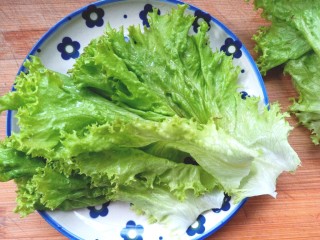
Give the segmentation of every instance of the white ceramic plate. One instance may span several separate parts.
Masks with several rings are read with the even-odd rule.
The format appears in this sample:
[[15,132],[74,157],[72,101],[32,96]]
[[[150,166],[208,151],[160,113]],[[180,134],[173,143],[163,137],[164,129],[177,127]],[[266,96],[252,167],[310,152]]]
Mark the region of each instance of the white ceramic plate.
[[[92,39],[101,35],[107,22],[113,27],[128,26],[134,24],[147,24],[146,14],[154,7],[158,8],[162,14],[167,12],[178,4],[183,3],[173,0],[165,0],[161,1],[151,0],[105,0],[84,7],[64,18],[49,30],[38,42],[28,54],[39,56],[46,67],[64,74],[71,67],[83,49]],[[148,224],[145,217],[137,215],[130,210],[129,204],[117,202],[67,212],[56,211],[52,212],[39,212],[46,221],[68,238],[73,239],[100,240],[104,239],[121,240],[161,240],[172,239],[164,228],[157,224]],[[209,35],[212,49],[223,51],[229,55],[233,55],[234,63],[242,68],[239,80],[244,88],[244,94],[260,96],[263,104],[268,102],[267,96],[261,76],[254,62],[249,53],[238,38],[225,26],[219,21],[203,11],[191,6],[187,11],[188,14],[196,15],[196,19],[193,26],[195,30],[201,20],[207,21],[210,25]],[[225,201],[221,209],[216,209],[208,211],[199,216],[198,220],[187,230],[183,239],[203,239],[210,235],[224,225],[236,212],[243,205],[244,201],[235,205],[230,197],[225,197]],[[7,122],[7,134],[10,135],[11,131],[19,131],[11,112],[9,110]]]

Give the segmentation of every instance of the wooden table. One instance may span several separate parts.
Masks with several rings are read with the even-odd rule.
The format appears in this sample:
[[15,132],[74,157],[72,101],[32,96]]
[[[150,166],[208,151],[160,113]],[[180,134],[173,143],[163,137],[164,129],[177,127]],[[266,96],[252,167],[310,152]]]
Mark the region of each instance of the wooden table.
[[[278,193],[277,200],[267,196],[254,197],[248,200],[244,207],[220,230],[207,239],[320,239],[320,146],[314,146],[309,139],[309,131],[299,126],[292,131],[290,138],[290,142],[299,155],[302,161],[302,166],[294,175],[284,174],[278,179],[277,189]],[[25,56],[40,37],[54,24],[64,16],[82,6],[92,2],[87,0],[58,0],[54,1],[34,0],[0,0],[0,96],[9,91],[14,80],[17,71]],[[15,205],[15,185],[11,182],[0,184],[0,239],[48,239],[57,240],[66,238],[52,228],[36,213],[32,214],[26,218],[22,219],[12,211]],[[250,39],[259,26],[268,24],[260,18],[259,13],[254,11],[252,5],[240,0],[186,0],[186,2],[194,5],[210,13],[228,26],[242,41],[254,57],[254,42]],[[283,76],[280,68],[265,76],[265,82],[271,103],[278,100],[285,111],[290,102],[287,98],[296,96],[289,77]],[[5,138],[5,114],[1,114],[0,123],[0,137]],[[293,117],[288,120],[293,126],[297,126],[297,120]]]

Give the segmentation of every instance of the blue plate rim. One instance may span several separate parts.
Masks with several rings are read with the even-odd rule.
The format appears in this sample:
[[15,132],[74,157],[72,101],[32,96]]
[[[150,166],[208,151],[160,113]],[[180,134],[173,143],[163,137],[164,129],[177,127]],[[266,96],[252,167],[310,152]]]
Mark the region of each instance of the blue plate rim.
[[[29,57],[29,56],[34,54],[47,39],[66,23],[70,21],[73,17],[77,16],[87,9],[88,6],[93,5],[99,6],[106,5],[112,3],[128,1],[129,0],[101,0],[86,5],[80,8],[69,14],[64,17],[54,25],[45,33],[41,37],[32,48],[23,61],[24,63]],[[247,58],[253,70],[259,81],[260,86],[264,97],[264,101],[265,105],[269,105],[269,101],[265,85],[263,79],[253,58],[247,49],[244,45],[241,46],[242,50]],[[72,233],[63,227],[58,223],[45,211],[38,211],[39,215],[50,225],[59,232],[65,236],[70,239],[77,240],[81,240],[81,238]],[[233,217],[243,206],[246,202],[247,198],[241,201],[227,216],[219,225],[212,228],[205,234],[192,240],[202,240],[206,238],[214,233],[223,227],[226,223],[230,221]],[[221,22],[210,14],[211,20],[225,31],[234,40],[239,38],[227,27]],[[182,4],[187,4],[190,10],[195,11],[199,10],[205,13],[205,11],[194,6],[190,4],[177,0],[152,0],[154,1],[171,3],[175,5]],[[8,109],[7,113],[6,124],[6,135],[9,136],[11,135],[12,127],[12,111]],[[23,62],[18,71],[17,75],[24,70]],[[12,89],[14,92],[14,85]],[[146,3],[150,1],[146,1]]]

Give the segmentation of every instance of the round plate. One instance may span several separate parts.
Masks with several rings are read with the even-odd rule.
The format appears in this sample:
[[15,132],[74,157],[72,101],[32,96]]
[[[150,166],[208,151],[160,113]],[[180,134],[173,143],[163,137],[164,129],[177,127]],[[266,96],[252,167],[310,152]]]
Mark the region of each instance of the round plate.
[[[106,23],[110,22],[111,26],[115,28],[122,26],[126,27],[137,24],[144,25],[148,24],[146,15],[154,6],[160,10],[160,14],[164,14],[183,2],[172,0],[161,1],[151,0],[105,0],[86,6],[67,16],[51,28],[38,42],[32,49],[28,55],[36,55],[40,57],[43,63],[48,68],[63,73],[70,69],[79,55],[90,41],[103,33]],[[71,239],[100,240],[104,239],[123,240],[136,239],[159,240],[172,239],[161,225],[155,224],[149,224],[144,216],[138,216],[130,210],[129,204],[120,202],[105,203],[101,206],[90,207],[67,212],[58,211],[48,212],[39,212],[44,219],[62,234]],[[190,6],[186,13],[196,16],[195,21],[191,30],[196,29],[200,21],[206,21],[210,26],[208,33],[210,37],[211,46],[213,50],[223,51],[228,55],[233,55],[234,63],[241,67],[241,73],[239,77],[239,81],[243,87],[242,93],[261,97],[261,103],[268,103],[266,91],[260,74],[250,54],[240,41],[229,29],[216,19],[205,12],[194,7]],[[182,239],[203,239],[219,229],[238,211],[246,200],[236,204],[226,195],[222,209],[213,209],[200,215],[195,223],[189,227]],[[20,131],[10,110],[7,116],[7,135],[10,135],[11,131]],[[19,71],[23,70],[22,66]]]

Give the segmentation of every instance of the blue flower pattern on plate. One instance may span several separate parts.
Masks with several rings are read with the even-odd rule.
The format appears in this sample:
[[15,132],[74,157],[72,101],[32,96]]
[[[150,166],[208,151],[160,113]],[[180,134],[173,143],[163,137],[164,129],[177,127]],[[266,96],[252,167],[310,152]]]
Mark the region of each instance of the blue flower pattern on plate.
[[124,40],[127,42],[131,41],[129,40],[131,39],[127,36],[124,36]]
[[[148,18],[147,17],[149,12],[153,12],[153,6],[150,4],[146,4],[144,7],[144,8],[139,14],[140,19],[143,21],[143,25],[149,27],[150,27],[148,20]],[[162,14],[161,13],[159,9],[158,10],[158,15]]]
[[99,27],[103,26],[104,22],[103,18],[104,14],[104,10],[101,8],[97,8],[95,5],[91,4],[93,5],[89,5],[86,10],[82,13],[82,18],[85,20],[87,27],[92,28],[96,26]]
[[204,233],[205,229],[205,227],[204,225],[206,221],[206,219],[203,215],[199,215],[195,223],[190,226],[187,230],[186,233],[190,236],[194,236],[196,234],[200,234]]
[[222,206],[220,207],[222,208],[216,208],[212,209],[213,212],[218,213],[221,211],[227,211],[229,210],[231,206],[230,203],[231,197],[226,194],[225,194]]
[[61,54],[62,59],[67,60],[68,60],[71,58],[73,58],[74,59],[79,57],[80,42],[74,41],[69,37],[64,37],[62,41],[62,42],[57,45],[57,49]]
[[137,224],[133,221],[131,220],[127,222],[126,227],[124,227],[121,231],[120,236],[125,240],[143,240],[143,237],[142,237],[144,230],[143,226],[139,225],[135,225]]
[[195,19],[192,25],[193,25],[193,29],[197,34],[198,30],[199,25],[200,27],[200,22],[203,21],[205,21],[208,25],[209,26],[208,31],[209,31],[211,27],[210,23],[211,19],[211,15],[202,11],[198,10],[196,10],[194,14],[195,18]]
[[245,91],[241,91],[240,94],[242,99],[244,100],[248,97],[250,97],[250,95]]
[[224,45],[220,48],[220,51],[224,51],[225,52],[227,56],[229,56],[233,55],[233,58],[240,58],[242,55],[241,46],[242,48],[242,43],[238,40],[234,40],[231,38],[227,38],[225,41]]
[[89,214],[91,218],[98,218],[99,216],[103,217],[107,216],[109,212],[108,207],[110,202],[105,202],[107,203],[104,203],[100,209],[97,209],[95,206],[87,207],[89,210]]

